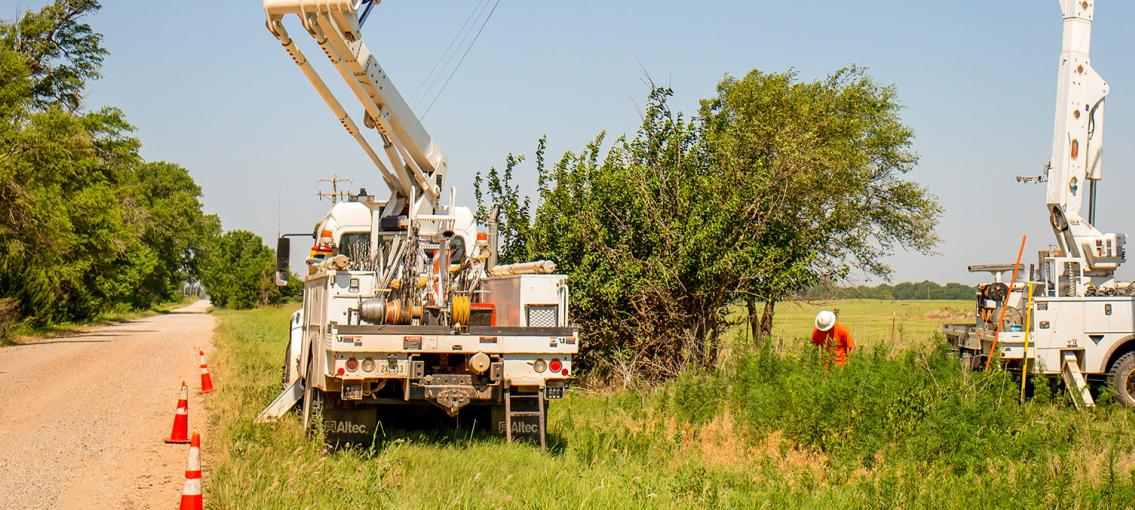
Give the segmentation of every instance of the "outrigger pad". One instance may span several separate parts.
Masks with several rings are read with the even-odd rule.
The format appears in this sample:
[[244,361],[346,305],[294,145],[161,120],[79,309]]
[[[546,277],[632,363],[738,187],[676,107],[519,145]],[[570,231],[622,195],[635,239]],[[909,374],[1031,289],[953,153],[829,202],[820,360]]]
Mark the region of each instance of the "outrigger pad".
[[294,407],[297,402],[301,399],[304,393],[303,379],[297,379],[294,383],[280,393],[272,403],[259,414],[256,421],[259,423],[265,423],[274,421],[283,416]]

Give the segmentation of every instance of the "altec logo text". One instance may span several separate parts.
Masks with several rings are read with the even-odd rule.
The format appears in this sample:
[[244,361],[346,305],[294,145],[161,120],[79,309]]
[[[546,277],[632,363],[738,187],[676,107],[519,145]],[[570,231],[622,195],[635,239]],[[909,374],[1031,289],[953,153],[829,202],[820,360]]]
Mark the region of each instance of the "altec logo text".
[[[531,434],[538,433],[539,425],[534,423],[527,423],[519,420],[512,423],[512,433],[515,434],[527,433]],[[503,433],[505,424],[503,421],[498,423],[498,431]]]
[[337,433],[341,434],[345,433],[350,434],[363,434],[367,433],[366,426],[362,424],[356,424],[349,421],[344,421],[326,420],[324,423],[324,428],[326,433]]

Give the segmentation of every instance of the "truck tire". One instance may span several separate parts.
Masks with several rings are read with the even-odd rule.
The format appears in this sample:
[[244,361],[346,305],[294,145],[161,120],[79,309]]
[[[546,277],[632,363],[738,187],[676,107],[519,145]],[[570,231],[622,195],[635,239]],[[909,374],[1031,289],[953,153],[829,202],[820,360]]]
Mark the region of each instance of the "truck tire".
[[[309,434],[313,432],[317,421],[322,413],[322,408],[324,396],[322,391],[313,387],[305,377],[304,384],[304,394],[302,402],[303,408],[302,416],[303,422],[304,432]],[[309,357],[307,374],[314,373],[314,356]]]
[[291,364],[291,347],[290,341],[286,349],[283,364],[282,371],[281,390],[287,389],[290,378]]
[[[286,349],[282,372],[281,391],[288,389],[290,385],[289,383],[292,379],[293,364],[291,362],[291,347],[290,344]],[[304,404],[305,400],[302,394],[293,407],[291,411],[296,414],[302,416],[304,411]]]
[[1135,352],[1129,352],[1116,360],[1112,365],[1111,369],[1108,374],[1108,380],[1114,391],[1120,404],[1129,408],[1135,408]]

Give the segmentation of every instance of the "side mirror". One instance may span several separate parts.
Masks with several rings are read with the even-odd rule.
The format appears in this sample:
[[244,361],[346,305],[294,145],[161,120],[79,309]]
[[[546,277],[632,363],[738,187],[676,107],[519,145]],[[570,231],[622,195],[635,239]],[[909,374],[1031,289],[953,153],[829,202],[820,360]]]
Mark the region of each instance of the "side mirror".
[[275,274],[275,285],[279,287],[287,287],[289,280],[289,275],[288,271],[284,270],[276,270],[274,274]]
[[275,285],[282,287],[287,286],[289,278],[290,268],[290,239],[283,237],[279,237],[277,243],[276,256]]

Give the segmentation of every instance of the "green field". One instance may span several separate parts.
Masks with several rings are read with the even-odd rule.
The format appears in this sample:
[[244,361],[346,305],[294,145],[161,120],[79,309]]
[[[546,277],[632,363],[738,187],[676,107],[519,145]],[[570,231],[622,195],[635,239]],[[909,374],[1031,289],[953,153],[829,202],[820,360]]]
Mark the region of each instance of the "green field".
[[[1042,391],[1026,405],[1016,403],[1017,382],[1006,373],[970,374],[915,334],[928,334],[935,326],[928,314],[949,304],[845,301],[833,304],[868,346],[844,370],[826,371],[812,349],[795,348],[787,339],[782,351],[738,352],[718,372],[686,374],[662,387],[612,392],[576,389],[551,408],[549,453],[518,444],[509,445],[478,430],[383,432],[373,448],[327,452],[319,441],[304,436],[294,416],[268,426],[251,420],[276,395],[289,308],[265,308],[244,312],[221,311],[213,367],[220,391],[207,402],[212,414],[204,454],[206,506],[213,508],[706,508],[917,508],[1131,508],[1135,501],[1135,415],[1106,402],[1094,411],[1079,413],[1066,404],[1062,394]],[[783,306],[779,331],[807,332],[814,306]],[[896,351],[889,345],[890,313],[905,313],[903,344],[922,347]],[[878,310],[886,320],[871,317]]]
[[773,334],[783,340],[808,338],[812,332],[814,316],[821,310],[839,310],[839,320],[847,326],[858,343],[865,347],[880,345],[899,347],[922,345],[929,341],[944,322],[973,322],[973,305],[972,301],[941,300],[897,301],[893,300],[845,300],[841,301],[795,302],[782,303],[777,306]]

